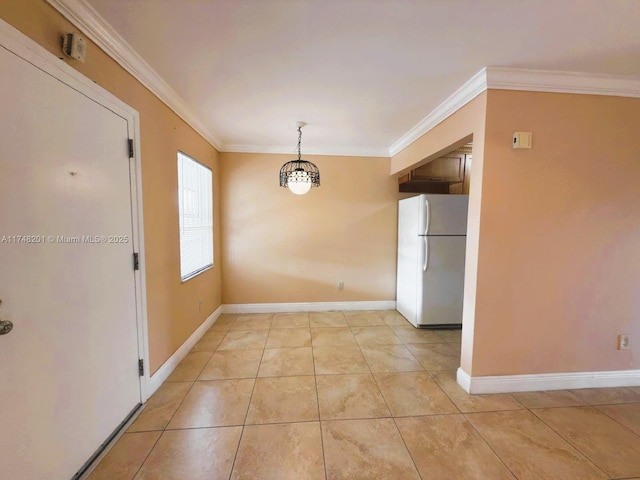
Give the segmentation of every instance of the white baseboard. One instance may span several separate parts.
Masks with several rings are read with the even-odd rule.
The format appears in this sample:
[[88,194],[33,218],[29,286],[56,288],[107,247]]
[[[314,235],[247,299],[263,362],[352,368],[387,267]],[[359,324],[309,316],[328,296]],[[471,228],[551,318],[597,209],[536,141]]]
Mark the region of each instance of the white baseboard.
[[628,387],[633,386],[640,386],[640,370],[605,371],[593,372],[577,372],[559,373],[472,377],[460,368],[457,371],[457,383],[467,392],[473,394],[500,393],[555,390],[590,388]]
[[467,393],[471,393],[470,390],[470,382],[471,378],[462,368],[458,368],[456,374],[456,378],[457,382]]
[[186,355],[220,316],[223,310],[222,306],[219,306],[193,333],[159,369],[150,377],[148,384],[148,393],[150,397],[162,384],[169,376]]
[[320,302],[298,303],[272,303],[250,304],[226,304],[222,306],[224,313],[284,313],[314,311],[312,312],[343,310],[353,311],[362,310],[395,310],[396,306],[395,300],[389,301],[364,301],[342,302]]

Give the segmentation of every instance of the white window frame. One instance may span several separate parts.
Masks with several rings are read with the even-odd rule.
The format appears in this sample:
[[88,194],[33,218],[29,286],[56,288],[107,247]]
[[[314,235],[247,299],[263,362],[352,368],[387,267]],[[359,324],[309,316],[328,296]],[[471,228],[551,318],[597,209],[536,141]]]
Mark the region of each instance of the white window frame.
[[180,275],[182,283],[213,267],[214,261],[213,222],[213,175],[211,169],[179,150],[177,155],[178,177],[178,204],[180,251]]

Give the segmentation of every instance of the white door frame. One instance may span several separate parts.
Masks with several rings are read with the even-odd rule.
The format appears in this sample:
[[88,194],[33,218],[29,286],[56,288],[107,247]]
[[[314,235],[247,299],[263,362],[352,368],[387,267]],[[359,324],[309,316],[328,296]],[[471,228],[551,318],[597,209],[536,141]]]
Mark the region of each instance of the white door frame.
[[0,47],[16,54],[35,66],[123,118],[127,120],[129,138],[133,139],[134,157],[130,163],[132,211],[133,249],[139,253],[139,270],[134,271],[136,294],[136,309],[138,340],[138,351],[144,361],[145,369],[144,375],[140,377],[140,387],[141,403],[145,403],[152,392],[148,391],[150,378],[145,269],[144,238],[142,200],[140,130],[139,113],[106,90],[92,81],[0,18]]

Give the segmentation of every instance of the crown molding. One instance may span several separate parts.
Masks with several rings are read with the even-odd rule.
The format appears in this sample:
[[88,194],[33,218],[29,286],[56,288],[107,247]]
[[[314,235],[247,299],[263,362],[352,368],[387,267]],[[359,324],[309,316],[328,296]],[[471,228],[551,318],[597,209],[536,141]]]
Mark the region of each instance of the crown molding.
[[487,69],[483,68],[430,113],[419,122],[393,144],[389,149],[388,155],[393,156],[401,151],[417,139],[429,131],[486,90]]
[[[205,125],[173,88],[168,85],[164,80],[117,32],[95,9],[84,0],[46,0],[49,4],[65,17],[157,97],[208,141],[215,148],[220,152],[263,153],[276,153],[289,154],[293,152],[291,146],[235,145],[224,145],[216,135],[208,129]],[[384,148],[376,149],[370,149],[358,147],[346,147],[339,149],[331,147],[306,150],[307,155],[357,156],[370,157],[388,157],[388,149]]]
[[96,10],[83,0],[47,0],[48,3],[91,39],[97,46],[103,50],[128,72],[133,76],[195,130],[217,150],[221,150],[221,141],[211,132],[173,88],[168,85],[162,78],[99,14]]
[[538,70],[501,67],[487,67],[482,69],[434,110],[395,142],[389,149],[389,156],[395,155],[468,103],[481,93],[489,89],[541,92],[599,95],[640,98],[640,78],[575,72]]
[[[500,67],[487,67],[482,69],[430,113],[403,135],[387,149],[369,149],[357,147],[346,147],[339,150],[332,148],[319,148],[305,153],[317,155],[388,157],[395,155],[482,93],[488,89],[600,95],[640,98],[640,78],[558,71],[553,71]],[[224,145],[177,93],[85,0],[46,0],[49,4],[66,18],[193,128],[215,148],[222,152],[263,153],[291,153],[290,146]]]
[[[316,155],[337,156],[377,157],[389,158],[389,152],[387,148],[373,149],[369,149],[357,147],[342,147],[338,149],[333,147],[324,148],[320,147],[305,147],[302,156]],[[297,155],[297,151],[290,145],[286,146],[278,145],[245,145],[231,144],[223,146],[222,152],[227,153],[257,153],[276,154]]]
[[540,70],[499,67],[491,67],[486,69],[487,73],[486,80],[486,89],[492,89],[560,93],[599,95],[629,97],[636,98],[640,97],[640,78],[634,77],[562,71]]

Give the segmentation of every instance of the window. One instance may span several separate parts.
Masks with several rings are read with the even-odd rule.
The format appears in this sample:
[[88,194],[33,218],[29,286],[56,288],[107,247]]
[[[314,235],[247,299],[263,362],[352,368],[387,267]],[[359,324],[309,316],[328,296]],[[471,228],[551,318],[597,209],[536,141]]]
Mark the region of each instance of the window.
[[213,215],[212,192],[212,174],[211,170],[183,153],[178,151],[178,193],[180,240],[180,260],[181,280],[184,281],[213,266]]

